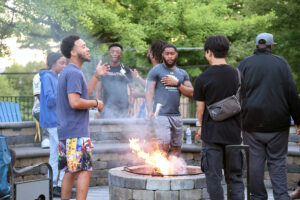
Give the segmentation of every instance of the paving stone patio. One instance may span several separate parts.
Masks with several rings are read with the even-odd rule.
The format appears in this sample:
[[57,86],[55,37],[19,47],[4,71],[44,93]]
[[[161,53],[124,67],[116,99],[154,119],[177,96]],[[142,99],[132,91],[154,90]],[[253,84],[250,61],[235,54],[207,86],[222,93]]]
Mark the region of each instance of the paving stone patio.
[[[88,195],[87,200],[109,200],[109,190],[108,186],[101,186],[99,187],[91,187],[90,186]],[[270,189],[268,189],[268,200],[274,200],[272,190]],[[60,200],[60,198],[54,198],[54,200]]]

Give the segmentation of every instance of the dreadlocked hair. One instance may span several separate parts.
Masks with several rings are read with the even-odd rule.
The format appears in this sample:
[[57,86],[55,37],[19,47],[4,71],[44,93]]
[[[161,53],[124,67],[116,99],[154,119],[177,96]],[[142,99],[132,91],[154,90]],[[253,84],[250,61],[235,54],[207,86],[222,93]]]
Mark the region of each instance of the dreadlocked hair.
[[159,62],[162,63],[163,61],[162,55],[163,49],[163,48],[167,43],[168,45],[168,43],[162,40],[157,40],[151,44],[151,48],[150,49],[152,54],[154,58],[155,59]]

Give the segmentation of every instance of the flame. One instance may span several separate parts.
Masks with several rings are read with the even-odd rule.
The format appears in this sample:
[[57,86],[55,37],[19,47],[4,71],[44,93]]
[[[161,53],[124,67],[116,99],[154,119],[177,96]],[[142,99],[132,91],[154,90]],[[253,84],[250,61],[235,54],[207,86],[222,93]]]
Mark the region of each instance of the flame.
[[139,143],[139,139],[135,138],[131,138],[133,139],[129,139],[130,144],[129,145],[132,150],[133,154],[134,153],[140,158],[144,159],[145,163],[150,165],[151,166],[160,173],[164,175],[166,175],[174,173],[176,165],[170,161],[167,157],[167,154],[163,151],[162,151],[157,148],[153,151],[148,153],[149,152],[146,152],[141,148]]

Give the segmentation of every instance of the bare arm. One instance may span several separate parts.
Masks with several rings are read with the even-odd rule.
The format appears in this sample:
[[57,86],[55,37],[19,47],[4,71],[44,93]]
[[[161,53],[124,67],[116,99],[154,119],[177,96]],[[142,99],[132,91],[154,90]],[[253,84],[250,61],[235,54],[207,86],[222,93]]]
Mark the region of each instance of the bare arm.
[[128,111],[131,116],[135,115],[134,114],[134,110],[133,107],[135,100],[134,94],[133,94],[135,90],[134,88],[134,84],[133,82],[128,84],[129,90],[129,106]]
[[97,104],[96,100],[88,100],[81,98],[79,93],[68,93],[68,97],[69,103],[71,107],[71,108],[76,109],[88,109],[96,106]]
[[81,98],[79,93],[68,93],[68,97],[69,103],[71,107],[71,108],[76,109],[80,109],[82,110],[87,109],[98,106],[98,110],[100,113],[103,109],[104,105],[102,101],[96,100],[88,100]]
[[162,78],[161,82],[165,85],[176,87],[178,88],[178,89],[183,95],[188,97],[191,98],[193,97],[193,92],[194,90],[190,81],[185,81],[177,87],[178,83],[178,80],[170,76],[165,76],[167,77]]
[[194,89],[190,81],[185,81],[182,85],[181,83],[179,87],[178,85],[178,90],[185,96],[190,98],[194,97],[193,96]]
[[138,81],[145,89],[146,83],[146,81],[142,78],[140,77],[138,71],[136,69],[132,70],[130,69],[132,77],[133,77],[138,80]]
[[147,81],[146,88],[146,95],[145,97],[147,110],[148,112],[148,116],[149,118],[153,118],[154,116],[152,109],[154,93],[155,89],[156,83],[155,81]]
[[[300,135],[300,125],[295,124],[296,132],[297,135]],[[300,146],[300,143],[299,144]]]
[[205,108],[205,102],[203,101],[196,101],[197,107],[196,112],[196,116],[199,122],[200,126],[200,127],[195,136],[195,138],[200,137],[201,135],[202,123],[203,115]]
[[99,81],[98,82],[96,85],[96,91],[95,96],[96,94],[96,99],[102,100],[102,83],[103,82]]
[[109,67],[107,63],[106,63],[102,65],[102,62],[101,59],[97,65],[95,72],[93,76],[89,82],[88,85],[88,95],[90,95],[93,91],[97,83],[99,78],[104,75],[108,73],[109,69]]

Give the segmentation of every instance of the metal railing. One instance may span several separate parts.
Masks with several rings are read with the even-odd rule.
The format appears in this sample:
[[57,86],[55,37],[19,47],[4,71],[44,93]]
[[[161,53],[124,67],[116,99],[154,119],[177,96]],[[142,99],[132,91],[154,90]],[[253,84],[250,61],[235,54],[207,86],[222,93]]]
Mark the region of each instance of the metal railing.
[[0,101],[10,102],[14,102],[19,104],[20,105],[20,109],[22,121],[33,121],[32,110],[34,102],[34,96],[0,96]]
[[[14,102],[19,104],[20,105],[20,109],[22,121],[33,121],[32,110],[34,102],[34,96],[0,96],[0,101]],[[180,111],[183,118],[193,118],[195,117],[196,107],[195,101],[192,100],[187,98],[181,98],[180,103]],[[137,114],[139,112],[140,106],[144,99],[142,98],[138,98],[135,102],[134,109],[134,113]]]

